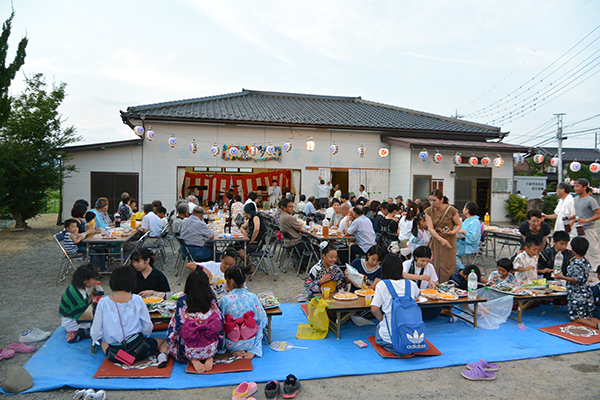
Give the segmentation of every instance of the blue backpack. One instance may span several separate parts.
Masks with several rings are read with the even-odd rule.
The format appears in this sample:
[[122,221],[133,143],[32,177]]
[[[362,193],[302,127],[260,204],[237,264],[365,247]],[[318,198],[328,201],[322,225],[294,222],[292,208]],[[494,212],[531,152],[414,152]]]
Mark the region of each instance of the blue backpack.
[[428,350],[428,344],[425,340],[425,336],[426,324],[423,322],[421,310],[414,299],[411,296],[411,288],[409,280],[405,280],[405,296],[399,297],[395,289],[389,280],[384,280],[389,292],[392,297],[391,312],[391,329],[386,315],[385,319],[387,328],[390,335],[392,344],[395,350],[400,354],[414,353],[421,352]]

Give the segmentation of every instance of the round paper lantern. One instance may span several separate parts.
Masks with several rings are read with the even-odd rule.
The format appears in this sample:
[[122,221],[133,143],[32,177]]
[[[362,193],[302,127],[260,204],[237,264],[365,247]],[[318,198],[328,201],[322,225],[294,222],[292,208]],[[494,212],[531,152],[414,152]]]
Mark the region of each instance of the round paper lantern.
[[565,183],[570,184],[572,183],[572,179],[568,178],[565,178],[564,181]]
[[383,147],[379,149],[379,153],[380,157],[384,158],[388,156],[389,154],[389,149]]
[[238,147],[234,146],[233,146],[229,148],[229,155],[233,157],[237,157],[239,153],[239,151]]
[[453,163],[456,165],[460,165],[462,162],[462,157],[458,154],[453,157]]
[[283,147],[284,151],[288,152],[292,150],[292,143],[288,141],[286,141],[285,143],[284,141]]
[[600,164],[596,162],[593,163],[589,165],[591,166],[589,168],[592,173],[596,173],[600,171]]
[[210,152],[215,157],[219,155],[220,151],[219,147],[216,144],[211,147]]
[[556,157],[552,157],[550,161],[550,165],[554,167],[559,167],[561,162],[560,158]]
[[437,152],[436,152],[433,158],[434,162],[439,163],[442,161],[443,157],[441,153]]
[[151,141],[154,140],[155,136],[155,132],[151,130],[146,132],[146,136],[147,140]]
[[141,126],[135,126],[134,129],[133,128],[135,134],[141,137],[144,135],[144,128]]
[[504,162],[503,158],[499,157],[498,157],[494,159],[494,166],[497,167],[501,167],[504,163]]
[[365,156],[367,151],[363,144],[361,143],[357,150],[357,154],[361,157],[363,157]]
[[524,156],[520,154],[518,154],[514,156],[514,163],[517,164],[523,164],[524,162]]
[[275,147],[271,144],[269,144],[266,148],[266,153],[270,155],[272,155],[275,151]]
[[538,164],[542,163],[544,160],[544,156],[541,154],[536,154],[533,159],[534,159],[534,162]]
[[424,150],[419,153],[419,157],[422,161],[426,161],[428,158],[428,152],[425,150]]
[[491,161],[491,160],[488,156],[484,156],[481,160],[481,164],[484,166],[486,166],[490,165]]
[[168,143],[172,149],[173,148],[176,147],[177,143],[177,140],[175,136],[171,136],[168,140]]
[[338,154],[339,150],[339,148],[337,144],[333,143],[330,147],[330,151],[332,155],[334,155]]
[[576,172],[580,171],[581,167],[581,164],[578,162],[577,161],[573,161],[570,165],[570,169],[572,172]]
[[192,153],[197,153],[198,151],[199,146],[198,145],[195,141],[195,139],[192,140],[194,141],[190,144],[189,148]]
[[468,161],[471,166],[473,166],[477,165],[479,161],[478,158],[473,156],[474,157],[470,157]]
[[252,157],[256,156],[258,152],[258,150],[256,146],[253,145],[249,147],[248,154]]
[[315,142],[314,142],[312,137],[309,137],[307,142],[306,143],[306,149],[309,151],[313,151],[315,148]]

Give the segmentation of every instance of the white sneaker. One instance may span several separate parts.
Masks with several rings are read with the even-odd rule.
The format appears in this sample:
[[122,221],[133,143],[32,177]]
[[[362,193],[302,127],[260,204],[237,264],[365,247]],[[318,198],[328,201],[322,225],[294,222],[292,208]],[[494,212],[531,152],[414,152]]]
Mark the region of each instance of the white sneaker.
[[34,328],[30,330],[21,333],[19,338],[19,342],[25,343],[36,342],[40,341],[45,340],[50,337],[52,333],[50,332],[43,331],[37,328]]
[[85,389],[81,390],[76,390],[75,392],[74,399],[76,400],[80,400],[86,398],[87,395],[90,394],[94,394],[94,390],[92,389]]
[[106,398],[106,394],[104,390],[99,390],[98,392],[89,394],[83,399],[85,400],[105,400]]

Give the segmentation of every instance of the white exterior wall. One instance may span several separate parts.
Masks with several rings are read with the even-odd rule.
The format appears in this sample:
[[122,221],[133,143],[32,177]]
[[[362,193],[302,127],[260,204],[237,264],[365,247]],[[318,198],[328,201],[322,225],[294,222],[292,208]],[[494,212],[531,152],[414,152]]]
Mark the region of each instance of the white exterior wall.
[[405,203],[407,199],[412,198],[412,185],[411,162],[411,149],[395,145],[390,145],[390,166],[389,189],[389,196],[394,198],[398,195],[402,195]]
[[[490,217],[491,221],[504,223],[510,221],[510,219],[506,217],[507,212],[505,206],[512,188],[512,181],[514,173],[513,154],[511,153],[500,153],[500,155],[504,160],[503,166],[499,168],[492,167],[492,180],[497,179],[508,179],[508,193],[496,193],[492,190],[491,206]],[[490,154],[489,156],[491,157],[493,162],[494,157]]]

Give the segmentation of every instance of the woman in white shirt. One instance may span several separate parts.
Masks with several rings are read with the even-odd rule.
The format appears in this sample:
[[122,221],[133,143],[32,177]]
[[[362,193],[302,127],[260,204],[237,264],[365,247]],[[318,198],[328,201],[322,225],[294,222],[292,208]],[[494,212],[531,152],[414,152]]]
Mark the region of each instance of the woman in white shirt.
[[122,350],[135,357],[135,361],[143,360],[159,351],[158,360],[158,368],[164,368],[167,363],[167,342],[163,339],[150,338],[153,326],[146,306],[142,298],[138,295],[132,294],[136,287],[136,271],[127,265],[116,269],[112,274],[110,280],[110,287],[115,293],[111,296],[103,297],[99,302],[95,313],[91,331],[91,337],[94,344],[99,344],[110,360],[114,362],[116,353]]
[[398,238],[400,242],[401,248],[407,247],[408,242],[411,237],[411,233],[413,226],[413,218],[417,215],[418,211],[418,207],[415,203],[409,202],[407,207],[407,211],[405,215],[401,217],[399,223],[399,227]]

